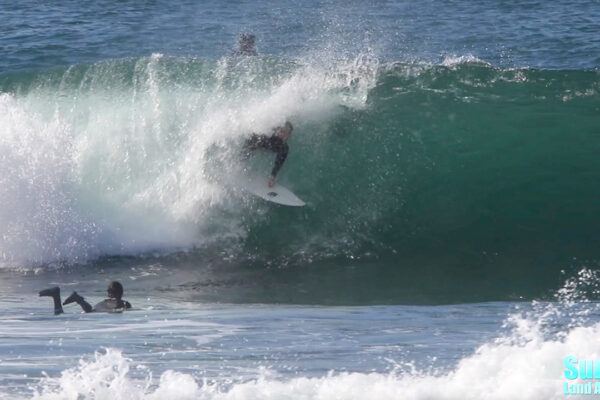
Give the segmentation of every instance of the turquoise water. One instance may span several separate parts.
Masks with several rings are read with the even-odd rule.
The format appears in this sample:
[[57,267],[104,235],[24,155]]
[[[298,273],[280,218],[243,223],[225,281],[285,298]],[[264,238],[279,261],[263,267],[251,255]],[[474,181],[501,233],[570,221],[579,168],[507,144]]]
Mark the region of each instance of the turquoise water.
[[[0,4],[0,274],[0,398],[78,399],[363,398],[521,399],[563,398],[563,358],[571,354],[591,360],[597,352],[597,278],[599,233],[600,7],[597,1],[491,1],[360,2],[270,2],[114,1]],[[240,147],[251,132],[265,132],[288,119],[294,126],[289,156],[277,179],[308,203],[302,209],[277,206],[251,196],[238,187]],[[108,281],[119,279],[136,311],[115,315],[81,315],[75,306],[65,306],[66,315],[53,317],[50,299],[36,297],[39,289],[59,285],[65,298],[74,289],[93,302],[103,299]],[[250,30],[257,36],[258,57],[229,57],[239,34]],[[247,167],[268,175],[272,156],[261,153]]]

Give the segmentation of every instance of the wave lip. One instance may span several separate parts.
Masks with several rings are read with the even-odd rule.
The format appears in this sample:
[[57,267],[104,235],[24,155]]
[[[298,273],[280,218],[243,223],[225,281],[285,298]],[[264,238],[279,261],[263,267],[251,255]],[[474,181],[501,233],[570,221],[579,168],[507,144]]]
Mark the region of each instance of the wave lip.
[[447,67],[453,67],[459,65],[463,65],[467,64],[484,66],[489,67],[493,66],[489,63],[470,54],[466,55],[459,56],[453,55],[449,55],[445,56],[441,64],[442,66]]

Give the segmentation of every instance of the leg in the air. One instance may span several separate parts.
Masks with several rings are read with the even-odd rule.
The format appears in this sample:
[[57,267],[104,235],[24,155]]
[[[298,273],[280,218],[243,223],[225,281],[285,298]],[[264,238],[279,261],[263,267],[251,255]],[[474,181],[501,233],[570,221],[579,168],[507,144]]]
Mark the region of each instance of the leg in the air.
[[81,306],[84,312],[88,313],[93,311],[92,306],[84,300],[85,299],[74,291],[63,303],[63,305],[66,305],[75,302]]
[[60,292],[60,288],[58,287],[54,287],[52,288],[46,289],[39,292],[39,296],[41,297],[43,296],[52,297],[54,302],[54,314],[57,315],[63,313],[63,309],[61,303]]

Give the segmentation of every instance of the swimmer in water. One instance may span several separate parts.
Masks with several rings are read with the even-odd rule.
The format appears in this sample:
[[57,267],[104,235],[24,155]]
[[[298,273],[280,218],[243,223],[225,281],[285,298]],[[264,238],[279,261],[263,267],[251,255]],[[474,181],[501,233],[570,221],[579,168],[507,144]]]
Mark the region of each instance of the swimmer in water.
[[109,284],[107,290],[108,294],[108,298],[98,303],[93,307],[81,296],[74,291],[61,305],[60,289],[59,287],[55,287],[43,290],[39,292],[39,296],[45,296],[52,297],[54,302],[54,314],[57,315],[63,313],[62,305],[66,305],[75,302],[81,306],[84,312],[120,312],[131,308],[132,306],[129,302],[122,300],[123,288],[119,282],[114,281]]
[[238,48],[232,52],[232,56],[236,57],[243,56],[257,56],[257,52],[255,48],[255,42],[256,38],[254,34],[248,33],[244,33],[238,37]]

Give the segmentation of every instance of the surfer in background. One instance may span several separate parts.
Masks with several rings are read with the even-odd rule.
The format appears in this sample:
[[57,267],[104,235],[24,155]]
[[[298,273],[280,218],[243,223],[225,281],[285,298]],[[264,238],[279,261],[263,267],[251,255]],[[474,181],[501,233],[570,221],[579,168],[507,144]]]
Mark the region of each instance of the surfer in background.
[[52,297],[54,301],[54,314],[57,315],[63,313],[62,305],[66,305],[75,302],[81,306],[86,313],[93,312],[118,312],[132,308],[129,302],[122,300],[123,288],[119,282],[114,281],[109,284],[107,290],[108,294],[108,298],[98,303],[93,307],[85,301],[83,297],[78,294],[74,291],[61,305],[60,290],[59,286],[43,290],[39,292],[39,296],[45,296]]
[[276,153],[275,163],[268,181],[268,186],[271,187],[275,184],[275,179],[277,174],[287,157],[288,153],[288,146],[287,142],[291,136],[293,129],[292,124],[288,121],[282,126],[276,127],[271,136],[254,134],[247,140],[244,146],[245,153],[244,158],[249,158],[253,151],[260,149],[264,149],[272,151]]
[[255,41],[256,39],[254,34],[248,33],[243,33],[238,39],[238,47],[232,54],[232,56],[256,56],[257,52],[255,48]]

